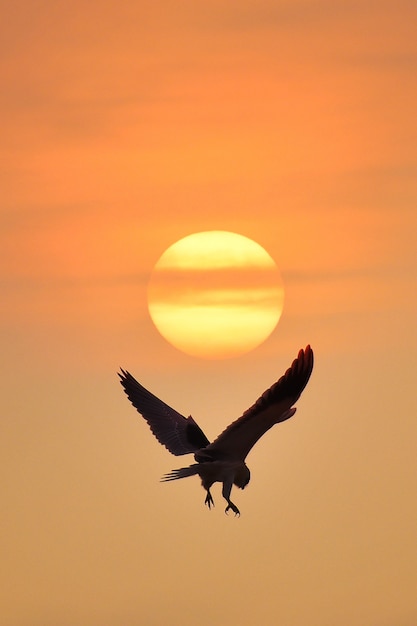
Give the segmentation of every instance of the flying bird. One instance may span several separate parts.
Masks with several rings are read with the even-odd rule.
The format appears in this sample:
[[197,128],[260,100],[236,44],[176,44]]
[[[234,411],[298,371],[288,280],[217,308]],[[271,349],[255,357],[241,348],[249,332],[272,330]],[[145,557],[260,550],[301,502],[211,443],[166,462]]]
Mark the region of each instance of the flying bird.
[[173,470],[162,477],[163,482],[198,475],[206,492],[205,504],[210,508],[215,505],[209,488],[216,482],[222,482],[222,495],[227,502],[226,513],[231,509],[239,517],[240,511],[230,498],[233,485],[243,490],[250,480],[250,472],[245,462],[247,455],[258,440],[274,425],[292,417],[297,410],[293,405],[298,399],[307,384],[313,368],[313,351],[309,345],[304,349],[300,350],[297,357],[281,378],[262,394],[258,400],[235,421],[230,424],[211,444],[202,430],[191,416],[185,417],[159,399],[142,386],[130,373],[121,369],[120,381],[129,400],[147,422],[158,441],[176,456],[193,453],[196,463],[189,466]]

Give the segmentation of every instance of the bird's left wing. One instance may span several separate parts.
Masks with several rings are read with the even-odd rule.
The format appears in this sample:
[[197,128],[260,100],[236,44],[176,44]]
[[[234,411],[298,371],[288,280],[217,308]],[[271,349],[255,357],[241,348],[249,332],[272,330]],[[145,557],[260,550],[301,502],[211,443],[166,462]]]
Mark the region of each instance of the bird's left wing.
[[202,453],[197,455],[197,460],[222,459],[244,460],[253,446],[265,432],[275,424],[290,418],[295,412],[295,408],[290,408],[300,396],[310,377],[313,367],[313,352],[309,344],[304,350],[300,350],[297,357],[282,377],[257,400],[255,404],[246,411],[242,416],[227,427]]
[[174,455],[181,455],[194,452],[205,447],[210,443],[204,433],[191,416],[186,418],[159,399],[145,388],[128,372],[122,369],[119,375],[122,386],[131,403],[146,420],[156,438],[163,445]]

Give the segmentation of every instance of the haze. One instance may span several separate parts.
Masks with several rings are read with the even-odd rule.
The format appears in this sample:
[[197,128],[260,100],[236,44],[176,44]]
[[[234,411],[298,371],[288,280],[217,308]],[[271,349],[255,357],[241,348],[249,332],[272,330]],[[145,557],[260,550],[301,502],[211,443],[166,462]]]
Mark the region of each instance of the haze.
[[[15,2],[2,7],[1,194],[2,375],[0,453],[2,492],[0,619],[6,626],[163,626],[167,625],[410,626],[417,624],[416,293],[416,216],[417,4],[411,1],[347,2],[276,1],[186,2]],[[153,266],[167,247],[190,233],[218,229],[240,233],[260,243],[276,262],[284,280],[285,302],[282,318],[270,338],[255,351],[236,359],[214,362],[185,355],[168,344],[156,331],[147,313],[146,288]],[[315,370],[291,420],[277,426],[260,441],[247,460],[253,476],[247,489],[234,495],[242,517],[225,516],[220,490],[213,488],[216,509],[208,511],[197,478],[161,485],[160,476],[188,460],[175,458],[159,445],[125,398],[115,373],[121,366],[178,411],[194,417],[211,438],[255,401],[284,371],[307,342],[315,349]]]

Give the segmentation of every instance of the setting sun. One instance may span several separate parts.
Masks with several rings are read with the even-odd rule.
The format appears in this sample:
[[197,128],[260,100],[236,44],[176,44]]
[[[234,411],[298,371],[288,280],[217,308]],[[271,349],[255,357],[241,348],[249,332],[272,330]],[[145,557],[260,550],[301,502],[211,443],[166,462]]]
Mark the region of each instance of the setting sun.
[[184,238],[169,247],[157,262],[151,277],[148,290],[148,301],[151,318],[162,336],[175,347],[191,355],[206,358],[228,358],[243,354],[255,348],[269,336],[275,327],[282,313],[284,294],[283,284],[275,262],[261,246],[247,237],[226,231],[209,231],[194,234]]

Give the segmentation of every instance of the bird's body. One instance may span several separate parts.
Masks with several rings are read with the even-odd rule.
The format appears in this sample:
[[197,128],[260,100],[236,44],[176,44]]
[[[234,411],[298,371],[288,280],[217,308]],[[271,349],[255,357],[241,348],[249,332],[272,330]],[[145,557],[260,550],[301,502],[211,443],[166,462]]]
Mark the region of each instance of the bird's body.
[[233,484],[243,490],[250,480],[250,472],[245,463],[246,456],[261,436],[275,424],[289,419],[297,411],[292,406],[300,396],[310,377],[313,366],[313,353],[309,345],[305,350],[300,350],[298,356],[280,379],[271,387],[238,419],[232,423],[211,443],[191,416],[185,417],[164,403],[138,383],[132,375],[122,369],[119,375],[123,387],[130,401],[147,422],[156,438],[174,455],[193,453],[196,463],[188,467],[173,470],[162,478],[164,482],[196,475],[200,476],[202,485],[207,492],[205,503],[210,508],[214,504],[210,491],[211,486],[217,481],[223,484],[222,494],[227,502],[226,512],[231,509],[236,515],[240,514],[238,508],[229,498]]

